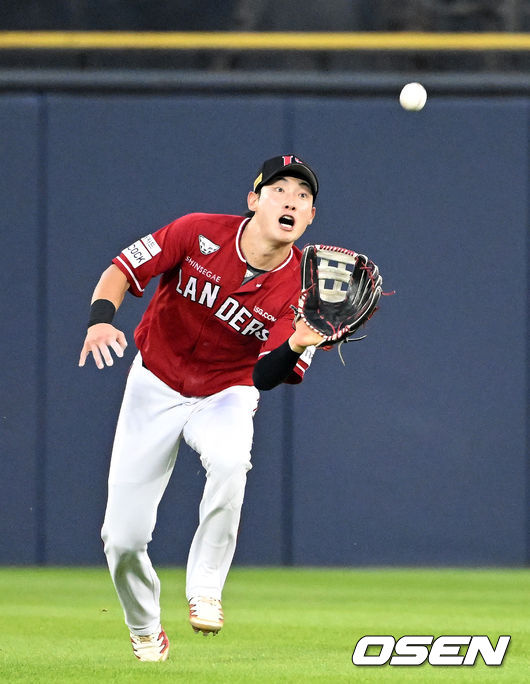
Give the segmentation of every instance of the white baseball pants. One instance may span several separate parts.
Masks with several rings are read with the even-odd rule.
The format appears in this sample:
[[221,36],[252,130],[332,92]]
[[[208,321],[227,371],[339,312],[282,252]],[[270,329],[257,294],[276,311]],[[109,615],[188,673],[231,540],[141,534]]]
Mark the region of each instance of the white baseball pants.
[[160,583],[147,552],[155,525],[158,506],[173,470],[181,437],[197,452],[206,471],[206,483],[199,509],[199,524],[192,542],[187,563],[186,592],[188,600],[194,595],[205,595],[219,599],[234,555],[247,472],[251,468],[250,455],[253,433],[253,416],[257,407],[259,392],[254,386],[235,386],[208,397],[184,397],[169,387],[143,366],[139,353],[134,361],[128,378],[116,431],[110,468],[108,500],[102,534],[109,569],[125,615],[125,621],[131,632],[140,635],[153,633],[160,623]]

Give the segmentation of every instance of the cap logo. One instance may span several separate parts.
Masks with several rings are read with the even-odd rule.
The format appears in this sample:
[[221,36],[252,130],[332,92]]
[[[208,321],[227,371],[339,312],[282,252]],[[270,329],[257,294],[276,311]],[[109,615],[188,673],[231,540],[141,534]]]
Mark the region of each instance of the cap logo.
[[291,164],[296,163],[304,164],[304,162],[298,158],[292,155],[286,155],[282,156],[284,166],[287,166]]
[[301,159],[294,155],[280,155],[265,161],[258,172],[259,174],[254,182],[253,189],[256,194],[263,185],[270,184],[274,179],[292,176],[304,180],[311,189],[314,198],[318,192],[318,181],[315,174],[309,166]]

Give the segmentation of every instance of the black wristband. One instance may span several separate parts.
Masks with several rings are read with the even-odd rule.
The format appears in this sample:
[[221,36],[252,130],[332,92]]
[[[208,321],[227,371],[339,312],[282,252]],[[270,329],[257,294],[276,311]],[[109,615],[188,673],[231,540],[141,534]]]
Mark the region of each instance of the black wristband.
[[98,299],[91,303],[89,321],[87,327],[100,323],[112,323],[116,311],[116,307],[110,300],[104,299]]

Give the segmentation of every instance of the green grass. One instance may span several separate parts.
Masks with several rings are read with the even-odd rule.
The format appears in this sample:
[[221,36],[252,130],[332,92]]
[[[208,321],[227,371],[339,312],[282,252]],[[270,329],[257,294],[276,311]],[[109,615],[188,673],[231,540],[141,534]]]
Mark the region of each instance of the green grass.
[[[187,622],[187,606],[184,596],[184,570],[161,568],[163,623],[171,641],[171,658],[165,663],[140,663],[133,658],[121,611],[106,569],[0,568],[0,682],[14,682],[198,682],[202,683],[277,682],[508,682],[516,684],[530,681],[530,570],[259,569],[233,568],[224,592],[225,627],[216,638],[194,634]],[[498,635],[508,634],[513,636],[502,667],[485,667],[480,655],[474,667],[354,667],[350,659],[358,638],[368,634],[462,635],[487,634],[495,645]]]

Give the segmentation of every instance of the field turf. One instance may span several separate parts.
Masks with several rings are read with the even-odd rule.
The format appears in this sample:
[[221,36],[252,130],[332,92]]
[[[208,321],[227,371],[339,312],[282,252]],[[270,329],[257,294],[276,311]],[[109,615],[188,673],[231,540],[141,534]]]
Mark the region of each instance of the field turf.
[[[0,682],[39,682],[117,682],[199,682],[205,684],[251,682],[466,682],[530,682],[530,570],[374,569],[275,569],[233,568],[224,592],[225,627],[217,637],[195,635],[187,621],[187,604],[183,595],[184,577],[183,569],[161,569],[163,622],[171,642],[170,659],[164,663],[141,663],[132,656],[126,627],[106,569],[0,568]],[[513,637],[501,667],[486,667],[479,654],[476,666],[356,667],[350,662],[354,647],[361,635],[380,635],[488,635],[495,646],[499,634]]]

